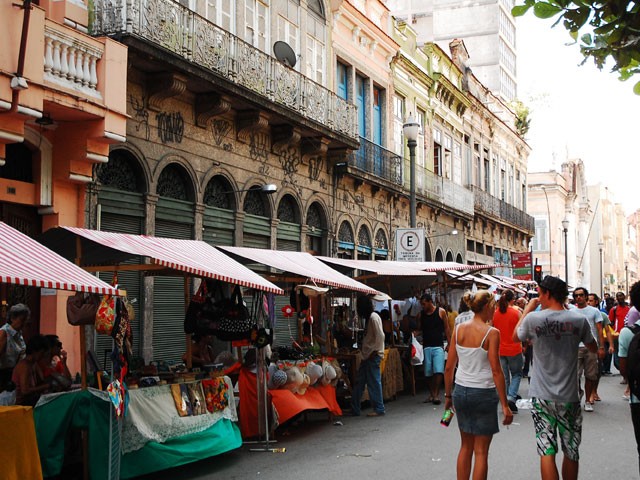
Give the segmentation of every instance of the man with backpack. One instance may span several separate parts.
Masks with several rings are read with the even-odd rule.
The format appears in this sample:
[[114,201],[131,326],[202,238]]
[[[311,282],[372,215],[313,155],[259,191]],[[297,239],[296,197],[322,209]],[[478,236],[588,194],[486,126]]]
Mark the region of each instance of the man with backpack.
[[[637,446],[639,462],[639,472],[640,470],[640,320],[630,327],[624,327],[620,332],[618,342],[618,354],[621,374],[627,379],[630,390],[630,398],[629,398],[632,422]],[[630,289],[630,298],[632,305],[640,305],[640,282],[635,282]]]

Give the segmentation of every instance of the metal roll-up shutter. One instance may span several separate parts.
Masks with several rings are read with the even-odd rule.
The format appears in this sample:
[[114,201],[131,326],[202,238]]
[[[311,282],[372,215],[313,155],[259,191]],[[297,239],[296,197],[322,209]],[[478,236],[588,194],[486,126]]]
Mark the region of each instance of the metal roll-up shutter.
[[[169,362],[181,362],[186,349],[186,339],[184,329],[185,306],[184,301],[184,277],[155,276],[154,280],[153,317],[153,333],[152,337],[153,349],[153,359]],[[166,207],[170,207],[157,210],[155,236],[182,239],[192,239],[193,224],[189,223],[182,223],[166,219],[172,211],[180,211],[180,208],[174,208],[167,199],[163,199]],[[172,218],[189,219],[188,211],[186,215]]]
[[280,346],[291,346],[292,342],[292,336],[297,342],[297,315],[295,312],[292,317],[287,318],[283,316],[282,309],[283,307],[289,305],[290,300],[289,299],[290,288],[285,289],[285,295],[279,295],[275,297],[276,326],[274,332],[274,340],[273,344],[276,348]]
[[285,251],[300,251],[301,228],[299,224],[292,223],[288,222],[280,221],[277,230],[277,249]]
[[[106,231],[139,235],[143,233],[144,217],[144,200],[142,195],[103,187],[99,195],[99,202],[101,206],[100,229]],[[120,271],[118,275],[119,286],[127,291],[128,298],[135,301],[133,305],[135,312],[135,318],[131,321],[132,343],[133,356],[141,357],[142,346],[141,339],[142,335],[141,322],[142,313],[140,308],[144,304],[143,293],[143,277],[140,272],[130,271]],[[96,333],[94,341],[94,351],[97,360],[101,367],[111,373],[111,366],[110,353],[113,348],[113,341],[110,336]],[[103,281],[111,283],[113,278],[113,272],[103,272],[98,275]],[[140,264],[142,259],[137,257],[122,264]]]
[[246,214],[244,219],[243,238],[243,247],[269,249],[271,244],[270,238],[271,234],[271,227],[269,218],[248,214]]
[[234,211],[206,206],[203,217],[203,240],[211,245],[234,246],[235,223]]

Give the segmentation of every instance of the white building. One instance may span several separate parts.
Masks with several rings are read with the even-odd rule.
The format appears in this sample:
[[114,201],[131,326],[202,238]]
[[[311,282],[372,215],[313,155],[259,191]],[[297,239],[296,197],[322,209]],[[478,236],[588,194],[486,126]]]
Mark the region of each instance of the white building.
[[516,23],[510,12],[513,5],[512,0],[484,0],[473,2],[438,0],[388,0],[387,5],[395,17],[406,21],[418,34],[418,43],[433,42],[439,45],[444,51],[448,51],[449,44],[454,38],[463,40],[470,57],[467,67],[471,68],[476,78],[496,95],[507,102],[514,100],[517,95],[516,50]]

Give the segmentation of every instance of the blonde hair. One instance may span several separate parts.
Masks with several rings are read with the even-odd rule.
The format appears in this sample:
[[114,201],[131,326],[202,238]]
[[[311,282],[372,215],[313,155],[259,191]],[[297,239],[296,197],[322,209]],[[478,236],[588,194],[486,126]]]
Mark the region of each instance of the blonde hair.
[[470,290],[465,292],[463,298],[464,301],[474,313],[479,313],[488,305],[492,302],[495,303],[495,299],[493,294],[486,290],[479,290],[473,294]]

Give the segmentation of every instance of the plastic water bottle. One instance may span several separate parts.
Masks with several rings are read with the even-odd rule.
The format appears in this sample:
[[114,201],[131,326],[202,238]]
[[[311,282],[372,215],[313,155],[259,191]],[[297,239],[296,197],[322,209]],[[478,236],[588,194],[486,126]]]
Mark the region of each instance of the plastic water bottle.
[[448,410],[445,410],[441,419],[440,422],[442,426],[447,427],[449,426],[454,415],[454,411],[450,409],[446,409]]

